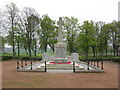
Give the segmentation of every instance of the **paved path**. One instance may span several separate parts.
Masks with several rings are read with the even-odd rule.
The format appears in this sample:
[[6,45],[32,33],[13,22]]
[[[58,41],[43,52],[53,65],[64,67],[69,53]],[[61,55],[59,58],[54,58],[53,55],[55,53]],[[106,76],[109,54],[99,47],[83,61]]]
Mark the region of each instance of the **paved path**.
[[48,73],[73,73],[73,70],[47,70]]

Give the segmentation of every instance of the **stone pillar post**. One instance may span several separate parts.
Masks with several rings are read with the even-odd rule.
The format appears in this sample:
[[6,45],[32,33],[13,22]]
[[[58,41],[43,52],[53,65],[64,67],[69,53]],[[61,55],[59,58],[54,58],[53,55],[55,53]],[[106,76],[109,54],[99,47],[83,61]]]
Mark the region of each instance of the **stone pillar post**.
[[71,54],[72,58],[73,61],[78,61],[79,59],[79,54],[77,53],[73,53]]
[[42,56],[42,60],[47,61],[49,60],[49,55],[46,53],[45,52]]

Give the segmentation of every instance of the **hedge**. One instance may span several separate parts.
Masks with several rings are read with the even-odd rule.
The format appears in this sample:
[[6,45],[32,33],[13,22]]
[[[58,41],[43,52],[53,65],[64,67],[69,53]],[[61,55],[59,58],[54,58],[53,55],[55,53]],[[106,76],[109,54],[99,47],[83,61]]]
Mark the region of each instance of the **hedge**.
[[2,56],[2,60],[9,60],[13,59],[13,56],[8,56],[4,55],[6,56]]
[[22,56],[19,57],[10,55],[3,55],[1,56],[2,58],[0,59],[5,60],[17,59],[26,60],[42,60],[42,56],[38,57],[39,56],[35,57]]
[[94,57],[90,58],[92,57],[88,58],[83,58],[79,57],[79,60],[82,61],[107,61],[120,62],[120,57]]
[[42,60],[42,57],[21,57],[18,59],[25,60],[38,60],[38,61]]

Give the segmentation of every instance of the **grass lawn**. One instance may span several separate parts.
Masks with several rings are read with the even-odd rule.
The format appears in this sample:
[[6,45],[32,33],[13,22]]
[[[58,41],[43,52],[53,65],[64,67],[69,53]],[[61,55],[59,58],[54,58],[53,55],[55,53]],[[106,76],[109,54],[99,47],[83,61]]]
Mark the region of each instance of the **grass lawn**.
[[104,65],[105,73],[57,73],[33,72],[20,72],[16,71],[16,61],[12,60],[13,61],[3,61],[2,64],[2,87],[5,88],[118,88],[118,64],[113,62],[107,61],[104,62]]

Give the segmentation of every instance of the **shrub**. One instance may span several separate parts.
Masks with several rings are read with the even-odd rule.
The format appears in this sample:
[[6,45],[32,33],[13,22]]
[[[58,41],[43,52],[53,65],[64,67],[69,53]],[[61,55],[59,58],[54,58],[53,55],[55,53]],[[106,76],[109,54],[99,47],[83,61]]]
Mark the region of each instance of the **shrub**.
[[17,57],[19,56],[7,55],[1,55],[0,57],[1,59],[0,60],[8,60],[15,59],[28,60],[40,60],[38,61],[42,60],[42,55],[41,55],[35,57],[23,56]]
[[98,61],[107,61],[120,62],[120,57],[88,57],[88,58],[81,56],[79,56],[79,60],[82,61],[91,61],[89,60]]
[[22,57],[19,59],[24,60],[38,60],[39,61],[43,59],[40,57]]
[[120,57],[118,58],[113,58],[113,61],[116,62],[120,63]]
[[19,59],[24,60],[30,60],[30,57],[19,57]]
[[13,56],[11,55],[2,55],[2,60],[9,60],[13,59]]
[[36,56],[42,58],[42,54],[40,54],[38,55]]

